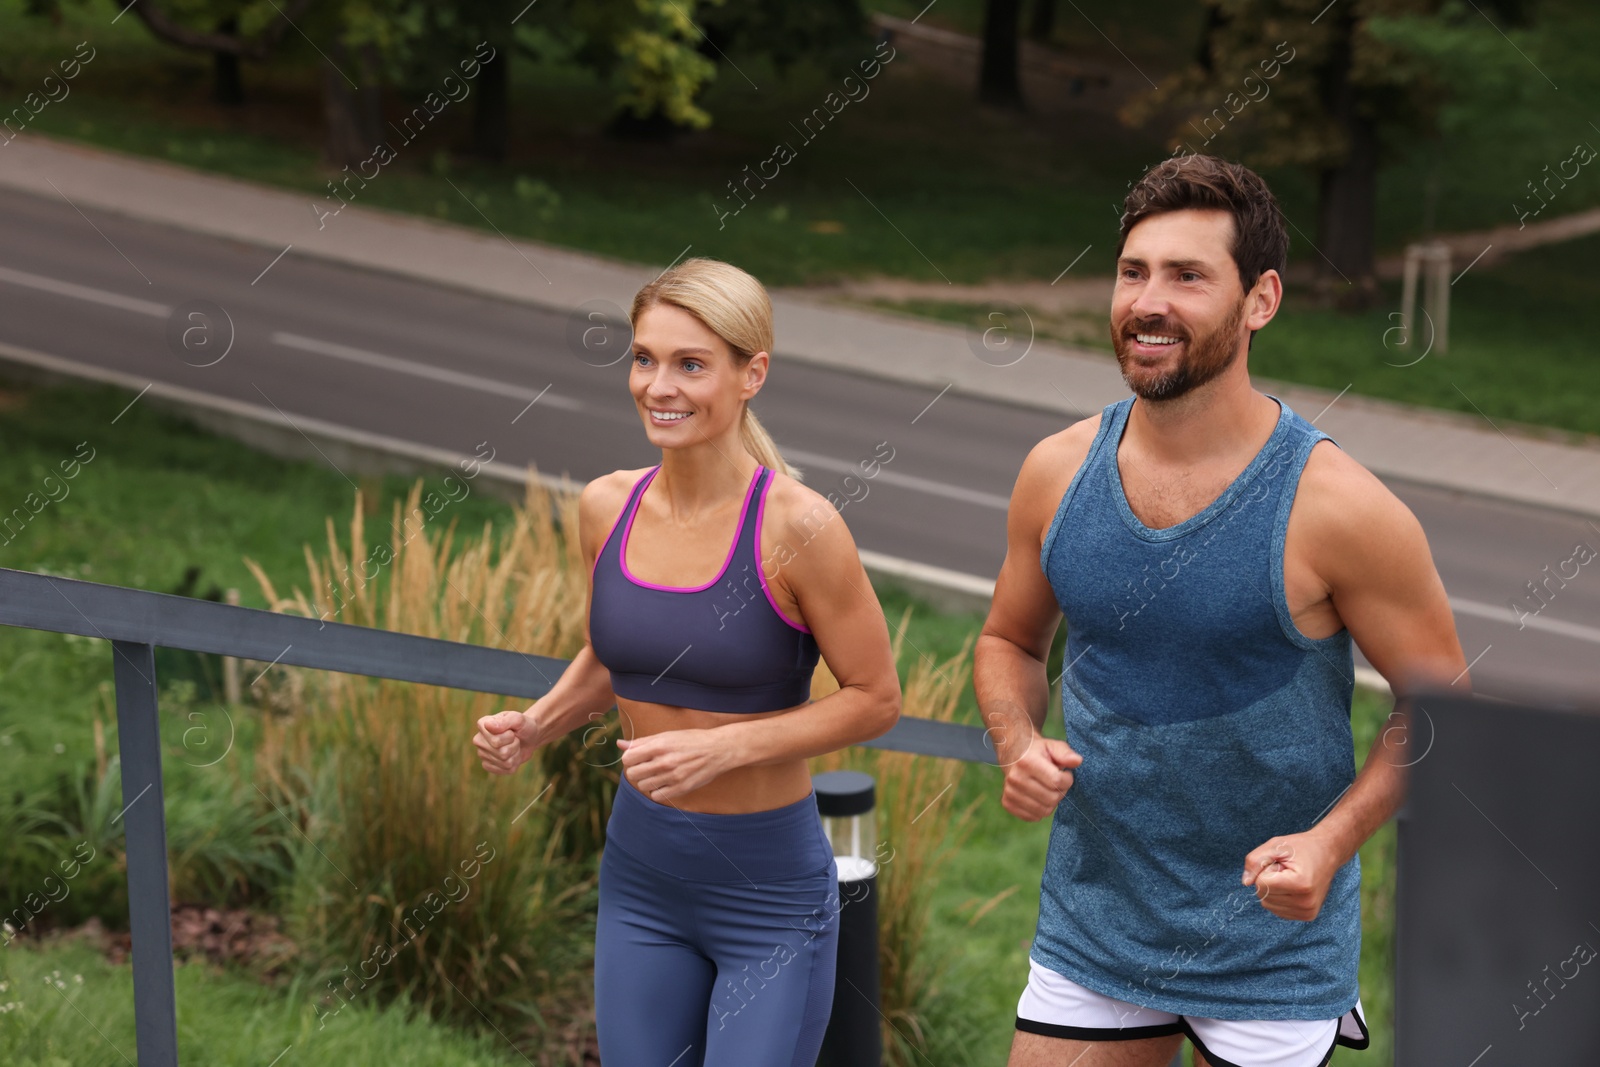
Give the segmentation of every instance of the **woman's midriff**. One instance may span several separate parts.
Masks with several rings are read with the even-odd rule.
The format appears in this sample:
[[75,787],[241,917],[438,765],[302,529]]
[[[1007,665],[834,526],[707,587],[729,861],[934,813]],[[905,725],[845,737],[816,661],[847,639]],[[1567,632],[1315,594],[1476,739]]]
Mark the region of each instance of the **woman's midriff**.
[[[811,793],[811,775],[804,757],[775,763],[734,767],[705,785],[685,793],[671,795],[662,802],[682,809],[707,813],[730,814],[771,810],[796,802]],[[723,713],[617,698],[624,738],[635,740],[672,730],[713,729],[741,722],[787,714],[796,708],[757,713]],[[629,781],[638,788],[638,782],[629,774]]]

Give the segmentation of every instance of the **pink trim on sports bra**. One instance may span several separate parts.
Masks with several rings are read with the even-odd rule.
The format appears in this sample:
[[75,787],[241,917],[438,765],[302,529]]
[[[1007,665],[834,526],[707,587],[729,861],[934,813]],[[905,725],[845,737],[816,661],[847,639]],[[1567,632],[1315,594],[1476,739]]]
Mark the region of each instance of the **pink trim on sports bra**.
[[635,499],[635,494],[640,482],[651,476],[651,472],[647,472],[631,486],[629,495],[625,500],[624,506],[614,518],[605,537],[602,541],[591,568],[591,589],[594,578],[597,573],[600,560],[628,509],[628,501]]
[[623,574],[629,581],[638,586],[665,591],[689,593],[706,590],[720,582],[728,570],[740,541],[747,515],[752,494],[764,468],[758,465],[746,492],[733,540],[721,569],[715,577],[703,585],[691,587],[675,587],[648,582],[635,578],[629,569],[625,559],[631,529],[644,495],[655,475],[661,469],[658,465],[643,478],[644,484],[633,501],[633,507],[623,531],[618,557]]
[[763,488],[758,502],[754,545],[760,584],[766,598],[778,617],[790,626],[804,633],[811,633],[810,628],[792,620],[784,613],[771,593],[764,571],[764,562],[761,557],[761,532],[766,500],[776,473]]

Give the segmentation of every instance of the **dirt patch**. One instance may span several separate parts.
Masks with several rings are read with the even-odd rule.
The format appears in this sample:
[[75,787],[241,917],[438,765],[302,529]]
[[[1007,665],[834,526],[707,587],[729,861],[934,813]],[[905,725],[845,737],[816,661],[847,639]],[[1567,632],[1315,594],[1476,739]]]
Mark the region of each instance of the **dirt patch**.
[[823,286],[808,287],[803,291],[813,295],[906,303],[920,301],[980,305],[1002,302],[1013,302],[1047,314],[1081,312],[1109,314],[1113,278],[1064,278],[1055,283],[1039,281],[996,281],[973,285],[960,285],[878,276]]
[[[1442,235],[1429,239],[1445,243],[1451,250],[1453,271],[1462,272],[1471,265],[1483,266],[1495,263],[1508,254],[1566,241],[1600,232],[1600,208],[1595,208],[1538,222],[1524,222],[1519,225],[1506,225],[1488,230]],[[1404,253],[1380,258],[1376,266],[1378,277],[1388,279],[1403,277]]]
[[[220,909],[203,905],[184,904],[172,908],[172,934],[174,957],[181,959],[203,958],[218,965],[239,964],[269,983],[284,977],[298,950],[294,943],[280,932],[278,916],[241,909]],[[131,932],[108,930],[97,917],[83,924],[54,933],[53,938],[62,941],[82,941],[91,944],[113,964],[127,964],[131,953]]]
[[[1039,281],[997,281],[965,286],[880,276],[794,290],[798,294],[825,299],[836,303],[929,317],[928,304],[941,305],[944,310],[967,307],[972,313],[959,319],[977,327],[983,323],[987,310],[1008,311],[1018,305],[1026,309],[1036,336],[1101,349],[1110,358],[1108,331],[1112,277],[1064,277],[1055,283]],[[933,316],[958,322],[954,313]]]
[[22,388],[0,385],[0,411],[9,411],[20,410],[26,406],[30,394]]

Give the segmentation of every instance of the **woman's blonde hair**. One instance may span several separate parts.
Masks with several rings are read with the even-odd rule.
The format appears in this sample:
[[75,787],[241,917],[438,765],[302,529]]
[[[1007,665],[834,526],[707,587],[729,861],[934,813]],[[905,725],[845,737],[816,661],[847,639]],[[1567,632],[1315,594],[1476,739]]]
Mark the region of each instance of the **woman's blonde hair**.
[[[641,313],[663,303],[678,307],[695,316],[730,347],[738,367],[744,367],[758,351],[771,353],[774,332],[771,302],[765,287],[749,273],[727,262],[705,257],[693,257],[673,266],[636,292],[628,317],[636,328]],[[741,441],[747,451],[761,464],[800,480],[800,472],[785,461],[775,444],[747,403],[741,416]]]

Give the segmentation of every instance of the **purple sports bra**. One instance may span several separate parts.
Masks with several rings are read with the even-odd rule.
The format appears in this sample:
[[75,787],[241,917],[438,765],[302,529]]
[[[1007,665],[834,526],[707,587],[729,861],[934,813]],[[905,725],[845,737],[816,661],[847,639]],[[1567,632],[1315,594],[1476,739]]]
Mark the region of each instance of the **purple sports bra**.
[[[759,559],[760,533],[766,495],[775,472],[759,465],[746,492],[737,530],[721,572],[705,586],[673,587],[641,581],[628,572],[624,554],[640,499],[659,469],[659,464],[639,479],[608,535],[594,564],[589,624],[592,648],[610,673],[613,690],[619,697],[717,712],[752,713],[790,708],[806,702],[820,650],[810,629],[786,618],[772,597]],[[748,521],[752,499],[757,501],[755,522]]]

